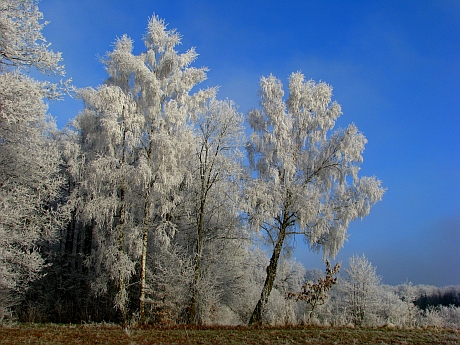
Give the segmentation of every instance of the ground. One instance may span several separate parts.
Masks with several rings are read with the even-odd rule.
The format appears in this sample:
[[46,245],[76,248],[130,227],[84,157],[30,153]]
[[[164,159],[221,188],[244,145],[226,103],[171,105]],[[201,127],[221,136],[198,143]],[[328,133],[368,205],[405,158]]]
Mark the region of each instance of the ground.
[[124,344],[128,345],[165,344],[199,344],[204,345],[217,344],[221,345],[234,344],[278,344],[282,345],[307,344],[460,344],[460,331],[431,328],[425,329],[362,328],[316,327],[216,327],[193,327],[182,325],[167,328],[149,327],[126,328],[116,325],[100,324],[67,325],[45,324],[8,324],[0,326],[0,345],[12,344],[16,345],[29,344],[65,345],[84,344]]

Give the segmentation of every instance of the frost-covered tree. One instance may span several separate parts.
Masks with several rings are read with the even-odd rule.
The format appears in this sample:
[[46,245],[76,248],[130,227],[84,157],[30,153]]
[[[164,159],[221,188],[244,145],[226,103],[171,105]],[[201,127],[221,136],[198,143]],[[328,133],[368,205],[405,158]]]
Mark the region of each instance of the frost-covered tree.
[[139,251],[139,243],[135,240],[139,237],[135,214],[138,205],[135,201],[138,197],[137,182],[139,175],[134,165],[140,141],[142,118],[138,113],[136,105],[132,97],[117,86],[102,86],[96,90],[90,88],[78,92],[85,103],[85,109],[76,120],[81,136],[82,147],[86,155],[85,179],[82,183],[84,187],[84,206],[81,220],[93,227],[93,249],[88,263],[94,270],[95,275],[91,284],[97,293],[106,293],[110,282],[117,286],[117,292],[114,298],[114,303],[126,319],[128,299],[127,285],[135,272],[135,266]]
[[[108,53],[103,61],[109,76],[105,84],[97,90],[90,89],[80,92],[91,114],[80,116],[80,125],[89,128],[81,133],[92,142],[86,149],[94,161],[90,166],[95,170],[86,177],[96,182],[97,188],[90,187],[89,193],[101,193],[104,202],[94,202],[94,198],[89,199],[94,205],[94,213],[89,214],[88,220],[96,221],[105,237],[109,234],[111,226],[116,219],[117,234],[112,236],[111,243],[117,243],[118,251],[110,250],[100,258],[105,265],[109,262],[108,258],[115,258],[111,271],[123,270],[126,274],[117,273],[120,288],[135,272],[139,279],[139,309],[141,320],[145,319],[148,244],[150,235],[160,238],[166,247],[177,229],[172,217],[173,211],[181,196],[180,189],[190,181],[190,173],[183,163],[189,155],[189,148],[193,146],[193,133],[187,121],[204,102],[215,94],[215,89],[210,89],[190,94],[191,89],[206,78],[206,69],[190,67],[197,55],[193,48],[182,54],[175,50],[181,39],[176,30],[167,30],[164,21],[155,16],[149,20],[144,40],[147,51],[138,55],[133,54],[133,42],[129,37],[123,36],[115,42],[114,50]],[[129,260],[122,260],[123,265],[115,265],[119,253],[130,251]],[[109,222],[96,220],[105,214]],[[129,299],[124,292],[124,304]],[[96,212],[98,204],[101,211]],[[108,247],[101,244],[100,248]]]
[[29,283],[38,277],[45,263],[40,251],[40,243],[52,240],[59,225],[60,219],[57,201],[60,190],[59,165],[59,153],[50,135],[55,129],[53,121],[48,118],[46,105],[43,99],[57,97],[55,86],[48,83],[35,81],[19,71],[32,66],[41,71],[63,73],[60,55],[52,53],[47,46],[39,43],[44,40],[41,31],[43,26],[40,22],[42,17],[36,6],[36,1],[1,1],[0,2],[0,25],[2,33],[0,39],[0,275],[0,310],[18,302],[22,293],[27,289]]
[[215,94],[215,90],[211,89],[190,94],[192,88],[206,79],[206,68],[189,67],[198,55],[193,48],[182,54],[178,53],[175,49],[181,42],[179,34],[174,30],[167,30],[164,21],[154,16],[149,21],[147,33],[144,39],[147,49],[147,53],[143,54],[144,64],[143,71],[136,75],[141,92],[139,103],[145,117],[146,125],[145,136],[143,142],[143,163],[149,167],[150,172],[144,182],[144,207],[142,257],[141,261],[140,308],[141,319],[144,319],[145,282],[146,262],[148,239],[149,232],[155,229],[156,235],[164,238],[166,244],[169,235],[174,233],[175,227],[170,218],[171,211],[180,200],[177,189],[181,184],[186,183],[189,172],[185,170],[182,163],[188,154],[187,147],[191,146],[192,134],[187,125],[187,119],[194,114],[195,110],[209,98]]
[[61,64],[61,53],[55,53],[49,49],[49,45],[43,35],[42,30],[47,23],[43,21],[43,15],[38,9],[38,0],[0,0],[0,29],[1,33],[0,40],[0,64],[4,69],[11,67],[24,69],[23,68],[34,67],[42,72],[47,72],[55,74],[63,74],[64,70]]
[[51,240],[55,235],[55,231],[59,225],[59,219],[56,202],[60,187],[59,168],[59,154],[55,144],[47,136],[48,131],[53,130],[52,123],[47,121],[46,108],[43,102],[44,92],[40,83],[18,73],[0,74],[0,100],[1,106],[0,129],[0,275],[0,294],[5,296],[12,292],[18,297],[18,293],[24,292],[29,282],[37,278],[44,264],[39,248],[39,240]]
[[385,324],[389,325],[392,324],[401,327],[413,327],[416,323],[419,312],[418,308],[414,304],[410,297],[410,288],[405,291],[403,296],[397,294],[394,287],[384,285],[380,285],[376,292],[376,299],[379,303],[374,303],[373,308],[369,310],[373,315],[367,319],[373,321],[372,326],[377,326]]
[[377,314],[378,305],[380,302],[378,298],[379,286],[381,279],[376,273],[376,268],[369,262],[365,256],[358,256],[354,255],[349,260],[349,268],[345,269],[345,274],[343,279],[341,279],[339,287],[343,294],[345,301],[345,305],[346,313],[350,316],[352,324],[361,325],[365,323],[372,324],[374,320],[371,319]]
[[[87,320],[90,313],[93,321],[98,321],[97,314],[93,312],[94,306],[98,303],[99,316],[109,309],[101,306],[100,299],[95,299],[89,287],[92,280],[85,262],[86,256],[91,253],[92,235],[92,227],[88,224],[84,224],[78,215],[83,211],[83,201],[79,194],[86,190],[82,184],[85,167],[78,132],[67,127],[53,134],[53,139],[58,148],[60,156],[59,174],[61,178],[59,206],[64,221],[58,230],[57,239],[41,250],[50,265],[43,270],[44,277],[31,284],[26,296],[26,300],[22,303],[19,316],[21,320],[32,322],[79,322],[83,320]],[[110,315],[117,311],[110,306]],[[107,313],[104,318],[108,319]]]
[[[199,287],[205,283],[203,277],[206,271],[212,271],[211,266],[217,262],[231,250],[230,241],[236,241],[240,240],[241,235],[237,234],[239,223],[240,192],[238,182],[242,172],[242,168],[240,163],[242,156],[239,148],[243,142],[244,135],[242,126],[243,116],[238,113],[233,103],[229,101],[219,101],[213,98],[202,107],[194,124],[196,139],[196,151],[190,162],[190,166],[193,173],[193,181],[187,192],[190,204],[192,219],[192,230],[190,240],[195,243],[192,253],[194,265],[194,275],[189,310],[189,322],[202,322],[198,312],[199,307],[198,302],[206,289]],[[211,275],[215,282],[218,278],[215,273]]]
[[317,84],[312,81],[306,81],[301,73],[297,72],[292,74],[289,80],[289,98],[284,100],[284,92],[280,81],[273,76],[262,77],[260,83],[261,110],[256,109],[249,112],[248,120],[254,131],[250,138],[248,149],[250,162],[256,176],[248,185],[246,190],[247,202],[247,211],[251,225],[258,230],[262,230],[273,247],[273,250],[260,298],[249,323],[261,323],[263,310],[272,289],[276,275],[279,258],[288,237],[301,234],[314,251],[322,250],[325,257],[334,256],[343,245],[349,223],[354,219],[366,216],[374,203],[381,199],[384,191],[379,180],[373,177],[358,177],[359,165],[363,161],[362,153],[367,140],[353,124],[344,129],[331,132],[336,120],[341,114],[341,107],[335,102],[331,102],[332,88],[324,82]]

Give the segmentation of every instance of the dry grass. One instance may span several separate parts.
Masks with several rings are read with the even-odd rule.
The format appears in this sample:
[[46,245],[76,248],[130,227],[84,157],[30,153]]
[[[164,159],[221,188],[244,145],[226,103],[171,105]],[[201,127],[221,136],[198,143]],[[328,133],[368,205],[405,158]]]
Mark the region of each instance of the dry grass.
[[165,344],[199,344],[204,345],[217,344],[221,345],[234,344],[278,344],[283,345],[292,344],[460,344],[460,332],[452,330],[430,329],[416,329],[408,330],[384,328],[285,327],[250,328],[246,327],[203,327],[177,326],[169,328],[145,327],[125,330],[120,326],[103,324],[81,325],[30,324],[15,324],[11,325],[0,325],[0,344],[45,344],[52,345],[63,344],[67,345],[80,344],[124,344],[128,345]]

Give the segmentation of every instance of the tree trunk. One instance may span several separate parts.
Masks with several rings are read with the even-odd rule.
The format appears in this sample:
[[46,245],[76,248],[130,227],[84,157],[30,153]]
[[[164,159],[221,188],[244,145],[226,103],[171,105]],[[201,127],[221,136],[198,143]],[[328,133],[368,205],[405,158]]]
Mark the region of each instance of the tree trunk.
[[[119,234],[118,232],[119,238],[118,237],[119,243],[118,242],[119,247],[118,249],[120,253],[124,253],[124,243],[125,239],[124,236],[125,214],[125,210],[124,199],[125,191],[124,184],[122,184],[120,194],[120,198],[121,204],[119,216],[120,216],[119,227]],[[119,277],[119,292],[122,293],[126,289],[125,282],[122,272]],[[123,317],[123,324],[125,325],[127,322],[127,316],[126,303],[120,307]]]
[[[140,322],[143,323],[145,322],[145,302],[146,280],[146,261],[147,255],[148,239],[150,224],[149,217],[150,219],[150,212],[151,202],[150,195],[153,188],[155,182],[155,178],[148,183],[144,198],[144,208],[143,223],[142,246],[140,275],[139,311],[140,313]],[[150,164],[152,162],[153,150],[153,144],[152,139],[154,132],[153,125],[150,134],[150,140],[149,147],[147,153],[147,159]]]
[[286,235],[286,226],[282,223],[280,230],[278,238],[271,257],[270,262],[266,270],[267,274],[266,278],[261,294],[260,298],[255,308],[249,321],[249,325],[258,324],[262,324],[262,314],[265,306],[267,302],[273,286],[275,280],[278,263],[281,252]]
[[[126,134],[128,130],[124,129],[123,134],[123,149],[120,167],[122,174],[119,193],[120,204],[119,215],[119,239],[118,237],[119,243],[119,252],[124,254],[125,238],[126,209],[125,199],[126,191],[126,185],[124,168],[126,163],[126,154],[125,150],[126,144]],[[128,317],[127,304],[125,301],[121,308],[120,307],[123,317],[123,324],[126,325]],[[121,273],[119,277],[119,292],[122,293],[126,288],[126,283],[122,273]]]
[[142,239],[141,269],[140,276],[140,291],[139,300],[140,318],[140,322],[143,323],[145,322],[145,301],[146,279],[146,263],[148,242],[149,222],[149,212],[150,206],[149,193],[149,189],[147,192],[144,207],[143,232]]
[[[204,207],[206,202],[204,196],[202,196],[200,204],[200,213],[198,223],[198,227],[195,260],[195,274],[193,278],[193,282],[192,297],[190,302],[189,311],[189,323],[200,323],[200,320],[197,320],[197,311],[198,289],[198,282],[200,279],[201,261],[201,257],[203,249],[203,239],[204,217]],[[202,194],[204,194],[204,186],[202,186]]]

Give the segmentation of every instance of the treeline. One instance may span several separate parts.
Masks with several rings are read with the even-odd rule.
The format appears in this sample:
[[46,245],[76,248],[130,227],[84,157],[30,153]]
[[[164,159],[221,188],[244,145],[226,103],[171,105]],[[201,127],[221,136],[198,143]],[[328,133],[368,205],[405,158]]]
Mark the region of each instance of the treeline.
[[[112,50],[101,60],[108,77],[101,86],[74,90],[69,81],[56,84],[36,81],[27,75],[30,68],[49,74],[64,75],[60,53],[51,52],[42,35],[42,17],[35,0],[1,0],[0,78],[0,318],[36,322],[106,322],[167,324],[176,323],[216,324],[319,322],[356,325],[389,322],[394,319],[404,326],[408,320],[402,310],[412,311],[413,300],[404,300],[392,292],[387,294],[388,305],[401,306],[398,316],[374,303],[378,293],[353,279],[369,279],[372,287],[380,285],[373,269],[364,258],[352,258],[352,265],[365,268],[355,278],[334,280],[329,271],[328,289],[323,288],[323,281],[306,283],[304,267],[289,259],[293,236],[302,236],[313,251],[322,251],[325,257],[333,257],[343,245],[349,223],[368,214],[371,208],[385,194],[380,181],[373,177],[358,177],[366,140],[354,125],[334,131],[335,121],[341,114],[341,107],[332,100],[332,87],[306,79],[301,73],[293,73],[289,80],[289,96],[285,101],[282,83],[273,76],[261,78],[260,107],[243,116],[232,101],[217,99],[216,88],[196,89],[206,78],[207,69],[192,67],[197,55],[193,48],[182,53],[176,51],[182,37],[174,30],[167,30],[164,21],[155,16],[150,19],[144,39],[145,53],[133,55],[133,42],[127,35],[117,39]],[[58,130],[46,112],[46,101],[62,97],[63,92],[72,92],[82,101],[83,109],[64,129]],[[244,124],[248,122],[253,131],[247,139]],[[309,296],[298,302],[288,296]],[[320,289],[312,295],[309,290],[314,286]],[[353,290],[358,286],[365,286],[365,291]]]
[[[328,282],[333,282],[330,269],[322,274],[317,270],[306,271],[305,280],[311,282],[306,284],[309,289],[302,288],[303,297],[301,301],[303,317],[300,322],[327,325],[368,326],[411,327],[440,327],[460,329],[460,308],[453,303],[441,304],[448,301],[447,296],[454,297],[460,290],[460,286],[439,287],[406,283],[397,286],[381,285],[381,277],[377,275],[376,270],[364,255],[350,258],[348,268],[341,270],[337,280],[327,289]],[[420,296],[432,297],[433,304],[422,309],[419,305]],[[437,296],[446,296],[445,300],[436,300]]]
[[451,306],[460,307],[460,287],[456,286],[438,287],[430,287],[418,286],[418,296],[414,302],[416,306],[423,310],[427,310],[429,307],[444,306],[448,307]]

